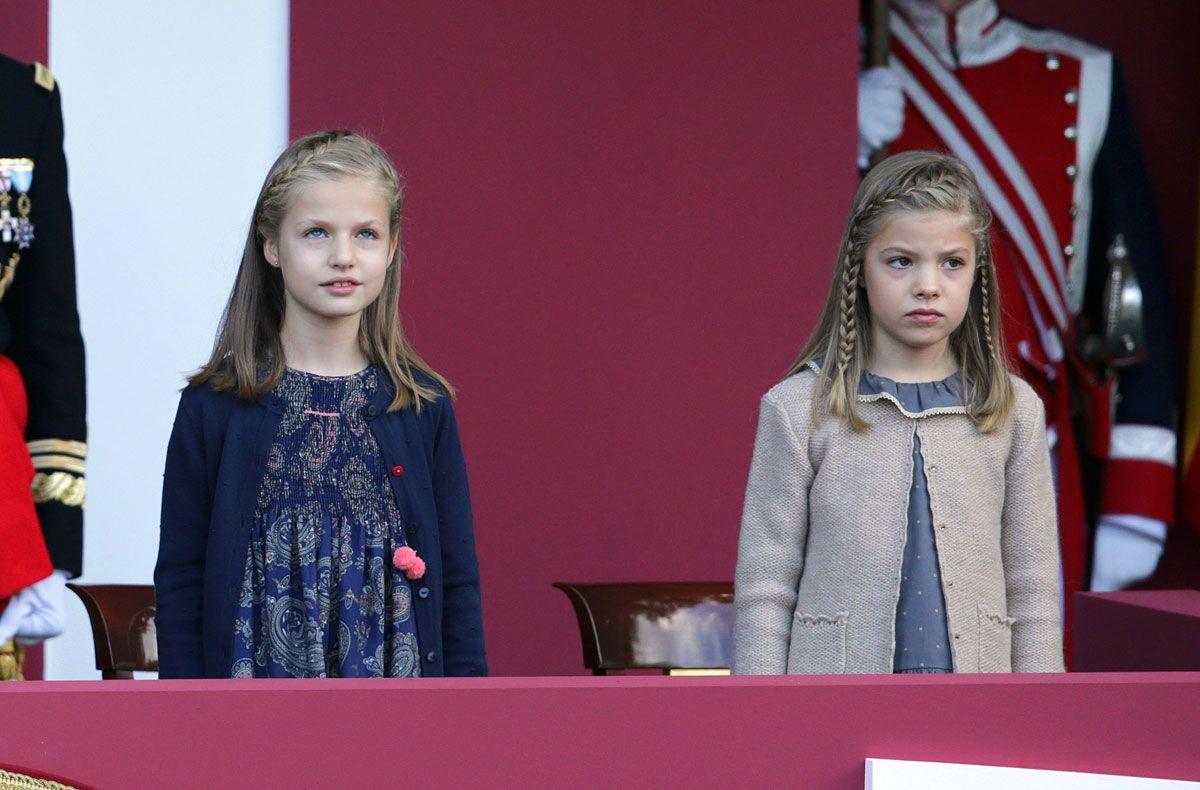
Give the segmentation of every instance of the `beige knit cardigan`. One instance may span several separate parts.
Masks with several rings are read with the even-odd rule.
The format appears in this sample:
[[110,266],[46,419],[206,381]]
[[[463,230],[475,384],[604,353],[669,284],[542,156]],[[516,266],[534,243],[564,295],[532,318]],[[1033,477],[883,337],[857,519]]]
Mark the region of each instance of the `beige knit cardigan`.
[[1063,672],[1060,565],[1055,504],[1042,402],[1025,382],[1014,376],[1015,408],[1005,427],[991,434],[980,433],[961,407],[932,409],[915,416],[887,393],[858,397],[860,413],[871,425],[864,433],[853,433],[842,419],[825,417],[814,427],[812,405],[818,374],[807,368],[774,387],[763,397],[743,516],[735,581],[734,672],[738,674],[829,673],[888,673],[892,672],[896,616],[912,469],[913,436],[919,435],[929,491],[955,672]]

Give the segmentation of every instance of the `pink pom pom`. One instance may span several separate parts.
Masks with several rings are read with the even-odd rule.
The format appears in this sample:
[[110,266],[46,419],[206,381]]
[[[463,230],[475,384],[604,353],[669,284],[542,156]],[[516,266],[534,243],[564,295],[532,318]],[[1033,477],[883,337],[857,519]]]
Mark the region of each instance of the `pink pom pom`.
[[393,560],[395,567],[403,572],[408,579],[413,580],[422,578],[426,569],[426,564],[411,547],[404,546],[397,549],[394,555]]

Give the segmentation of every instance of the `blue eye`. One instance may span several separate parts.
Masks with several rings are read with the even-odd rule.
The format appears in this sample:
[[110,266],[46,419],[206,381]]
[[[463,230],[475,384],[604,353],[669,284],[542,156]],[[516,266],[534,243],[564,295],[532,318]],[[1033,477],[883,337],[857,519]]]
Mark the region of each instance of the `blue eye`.
[[379,238],[379,234],[375,231],[371,229],[365,229],[360,231],[359,235],[365,235],[366,238],[375,239]]
[[327,235],[325,229],[314,227],[305,231],[303,235],[307,238],[318,238]]
[[912,264],[909,258],[902,256],[897,256],[887,260],[887,265],[897,269],[904,268]]
[[950,258],[945,261],[944,265],[951,269],[958,269],[962,268],[966,265],[964,261],[958,258]]

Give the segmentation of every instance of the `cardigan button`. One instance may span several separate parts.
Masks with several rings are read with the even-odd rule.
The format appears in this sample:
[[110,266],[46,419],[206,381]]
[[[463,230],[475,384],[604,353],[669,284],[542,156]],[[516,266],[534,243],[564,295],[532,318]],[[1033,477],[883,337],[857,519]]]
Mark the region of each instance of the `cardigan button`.
[[422,599],[427,599],[429,596],[429,587],[421,587],[418,592],[418,597]]
[[378,410],[376,406],[372,405],[367,407],[366,411],[367,417],[374,417],[378,415]]
[[398,477],[402,475],[404,471],[404,467],[397,465],[392,468],[391,473],[393,477]]
[[436,652],[431,651],[426,654],[425,659],[427,663],[433,663],[436,659]]
[[413,535],[417,533],[419,528],[418,524],[415,522],[411,522],[405,527],[406,531],[409,535]]

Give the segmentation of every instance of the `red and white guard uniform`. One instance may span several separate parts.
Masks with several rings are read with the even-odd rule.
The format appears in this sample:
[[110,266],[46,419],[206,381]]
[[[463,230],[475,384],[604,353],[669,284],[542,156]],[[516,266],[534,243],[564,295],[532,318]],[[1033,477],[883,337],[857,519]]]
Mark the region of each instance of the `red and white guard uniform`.
[[[1113,54],[1061,32],[1034,28],[1002,15],[992,0],[974,0],[950,15],[928,0],[894,0],[890,17],[890,65],[905,98],[903,130],[889,150],[946,149],[971,166],[997,219],[993,242],[1007,344],[1019,372],[1043,397],[1055,460],[1066,594],[1087,588],[1113,589],[1152,573],[1173,516],[1176,406],[1171,311],[1160,239],[1145,170]],[[1088,385],[1073,350],[1083,315],[1096,327],[1108,265],[1105,252],[1117,234],[1123,235],[1144,295],[1148,361],[1127,370],[1109,386]],[[1072,377],[1091,404],[1088,436],[1075,435],[1068,378]],[[1099,467],[1099,494],[1086,507],[1079,448],[1083,442]],[[1090,572],[1088,510],[1098,517]]]

